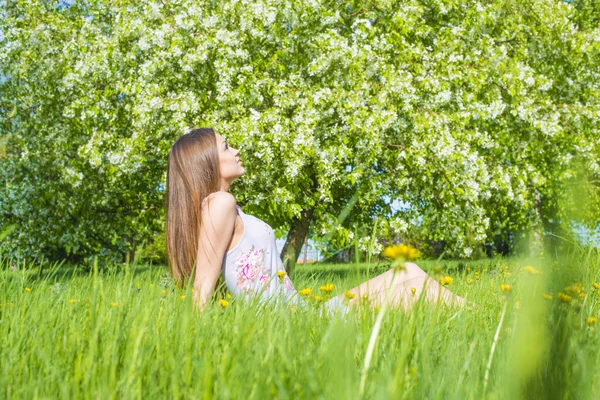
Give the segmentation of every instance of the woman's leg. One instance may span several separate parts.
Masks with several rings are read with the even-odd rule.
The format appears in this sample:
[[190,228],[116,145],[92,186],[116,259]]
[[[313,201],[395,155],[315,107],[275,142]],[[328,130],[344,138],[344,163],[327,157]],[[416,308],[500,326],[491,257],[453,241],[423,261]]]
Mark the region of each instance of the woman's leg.
[[[382,290],[385,290],[390,287],[395,270],[391,269],[373,278],[348,291],[354,294],[355,298],[361,298],[363,295],[378,292]],[[395,280],[395,284],[417,277],[426,277],[427,275],[422,269],[415,264],[407,262],[405,263],[406,269],[396,271],[397,276]]]
[[[425,296],[425,300],[429,301],[436,302],[440,299],[447,304],[465,304],[467,300],[455,295],[426,274],[420,267],[413,263],[407,262],[404,270],[396,271],[392,269],[371,279],[348,291],[355,295],[353,299],[349,300],[349,304],[353,305],[363,300],[363,296],[376,305],[381,305],[385,299],[387,291],[391,284],[395,271],[397,275],[394,282],[394,287],[391,291],[390,296],[390,300],[391,304],[404,306],[406,309],[411,306],[423,290],[426,290]],[[342,301],[346,298],[345,293],[338,296]],[[411,293],[414,287],[415,293]]]
[[[442,303],[446,305],[466,305],[466,299],[456,295],[432,278],[428,276],[423,277],[421,276],[409,279],[395,285],[394,289],[389,293],[389,301],[392,306],[400,306],[407,310],[413,306],[419,299],[422,295],[425,302],[435,304]],[[387,293],[385,289],[376,293],[372,293],[369,298],[373,305],[381,306],[386,300]]]

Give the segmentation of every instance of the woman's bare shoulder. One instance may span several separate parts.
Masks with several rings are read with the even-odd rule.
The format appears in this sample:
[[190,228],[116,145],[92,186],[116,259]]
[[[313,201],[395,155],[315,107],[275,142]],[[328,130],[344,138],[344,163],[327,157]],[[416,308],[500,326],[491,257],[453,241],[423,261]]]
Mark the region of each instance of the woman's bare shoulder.
[[202,209],[202,214],[217,218],[221,218],[235,212],[237,203],[235,197],[231,193],[227,192],[220,191],[218,192],[213,192],[203,200]]

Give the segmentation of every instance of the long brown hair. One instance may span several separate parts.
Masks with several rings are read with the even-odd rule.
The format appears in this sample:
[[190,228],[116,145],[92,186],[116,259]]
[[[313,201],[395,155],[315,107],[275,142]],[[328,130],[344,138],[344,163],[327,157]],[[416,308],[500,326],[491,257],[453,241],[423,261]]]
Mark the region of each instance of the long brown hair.
[[193,273],[197,256],[198,239],[201,222],[201,206],[203,199],[210,194],[219,190],[220,175],[216,134],[212,128],[194,129],[180,137],[172,146],[169,154],[167,172],[166,207],[166,242],[169,271],[178,286],[183,286]]

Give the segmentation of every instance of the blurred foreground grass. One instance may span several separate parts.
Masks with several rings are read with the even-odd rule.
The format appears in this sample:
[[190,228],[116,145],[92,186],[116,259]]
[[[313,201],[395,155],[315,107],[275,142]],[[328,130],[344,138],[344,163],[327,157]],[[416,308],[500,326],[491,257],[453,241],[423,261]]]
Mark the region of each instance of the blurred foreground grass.
[[[233,398],[238,399],[291,398],[356,399],[358,395],[361,370],[375,315],[367,309],[331,317],[273,306],[262,313],[226,297],[231,304],[225,307],[215,300],[203,315],[196,314],[191,305],[191,289],[175,290],[163,267],[136,266],[128,269],[87,271],[59,268],[12,267],[6,262],[0,265],[0,398]],[[427,261],[416,262],[434,278],[450,277],[449,289],[477,304],[463,309],[448,309],[420,303],[408,313],[396,310],[385,315],[367,378],[364,398],[499,399],[512,398],[599,398],[600,353],[596,321],[600,300],[600,257],[597,250],[578,248],[554,257],[514,258],[467,262]],[[333,282],[337,294],[387,270],[388,264],[298,265],[293,281],[297,290],[308,287],[318,294],[320,285]]]

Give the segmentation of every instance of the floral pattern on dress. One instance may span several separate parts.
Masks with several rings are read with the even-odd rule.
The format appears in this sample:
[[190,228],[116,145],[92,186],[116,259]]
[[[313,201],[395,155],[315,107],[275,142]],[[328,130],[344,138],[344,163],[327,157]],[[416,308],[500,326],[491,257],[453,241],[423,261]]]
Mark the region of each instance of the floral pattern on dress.
[[237,286],[243,291],[247,293],[256,293],[262,288],[264,292],[268,289],[271,277],[269,269],[264,264],[264,257],[265,249],[255,249],[254,245],[246,252],[244,252],[232,262],[235,267],[237,282]]
[[284,287],[290,291],[295,293],[296,291],[290,279],[286,274],[283,279]]

